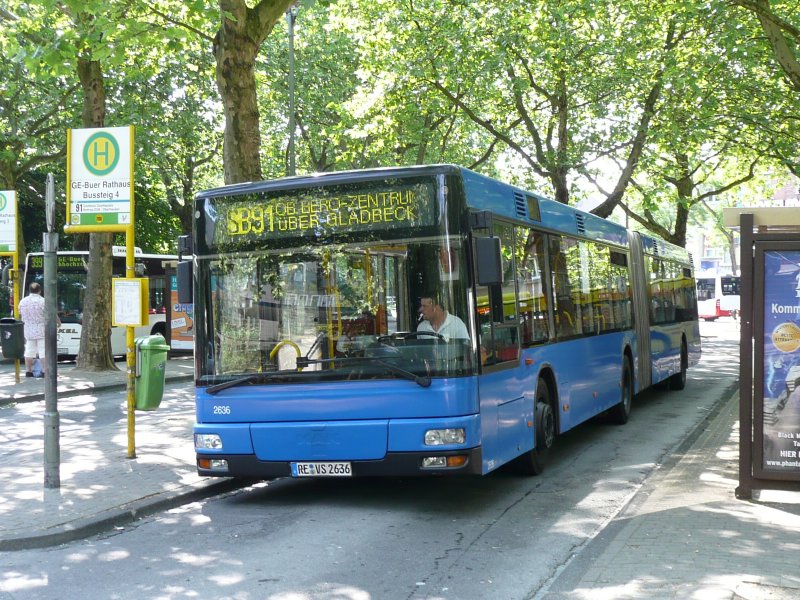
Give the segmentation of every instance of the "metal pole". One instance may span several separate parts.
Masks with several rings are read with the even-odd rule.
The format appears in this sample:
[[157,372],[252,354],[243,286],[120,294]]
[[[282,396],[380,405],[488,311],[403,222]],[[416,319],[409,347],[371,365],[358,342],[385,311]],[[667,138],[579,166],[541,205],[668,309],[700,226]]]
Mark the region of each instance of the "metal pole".
[[735,490],[735,496],[740,499],[751,500],[754,485],[752,464],[753,460],[753,407],[755,395],[752,388],[754,375],[752,362],[754,350],[753,336],[755,315],[754,307],[756,303],[754,296],[755,269],[753,252],[754,244],[754,216],[750,213],[740,214],[741,253],[740,251],[741,282],[740,329],[739,426],[739,484]]
[[[126,329],[127,365],[127,417],[128,445],[127,458],[131,459],[136,458],[135,431],[135,328],[129,325]],[[134,228],[132,224],[126,233],[126,278],[131,279],[135,278],[135,255]]]
[[[13,299],[12,303],[13,307],[13,315],[17,321],[20,319],[19,308],[19,304],[22,294],[21,295],[22,285],[21,276],[22,270],[19,263],[19,246],[12,259],[12,271]],[[20,384],[20,360],[15,358],[15,382]]]
[[286,14],[288,25],[289,47],[289,138],[287,154],[288,154],[288,164],[287,175],[292,176],[296,174],[295,163],[295,83],[294,38],[294,27],[298,10],[297,6],[293,5],[289,9]]
[[48,173],[46,191],[46,215],[47,233],[43,233],[43,251],[45,314],[45,351],[44,368],[46,372],[45,380],[44,447],[44,488],[60,488],[60,418],[57,405],[57,266],[58,234],[53,232],[55,223],[55,196],[53,175]]

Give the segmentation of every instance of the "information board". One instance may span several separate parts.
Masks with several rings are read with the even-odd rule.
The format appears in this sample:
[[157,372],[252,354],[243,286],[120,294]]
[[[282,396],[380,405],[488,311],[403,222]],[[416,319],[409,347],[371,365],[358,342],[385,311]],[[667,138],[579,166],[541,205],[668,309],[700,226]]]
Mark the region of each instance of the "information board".
[[0,253],[13,253],[17,252],[17,233],[18,229],[17,224],[17,195],[15,191],[0,191]]
[[149,297],[148,290],[149,279],[145,278],[113,278],[112,283],[112,325],[138,327],[146,325],[149,311],[148,302]]
[[74,233],[85,231],[124,231],[131,226],[133,218],[133,126],[110,128],[76,129],[68,131],[67,182],[67,224],[64,230]]

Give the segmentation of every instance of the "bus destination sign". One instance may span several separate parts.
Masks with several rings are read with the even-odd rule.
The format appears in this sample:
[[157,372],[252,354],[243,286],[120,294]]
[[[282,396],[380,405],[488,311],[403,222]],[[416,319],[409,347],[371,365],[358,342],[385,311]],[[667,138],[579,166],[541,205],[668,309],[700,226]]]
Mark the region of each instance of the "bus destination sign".
[[[87,271],[87,265],[83,256],[77,255],[69,255],[57,254],[57,267],[58,269]],[[30,255],[30,267],[38,269],[43,269],[44,262],[43,255]]]
[[374,189],[360,193],[328,194],[323,190],[303,191],[298,194],[269,197],[249,196],[247,201],[236,201],[226,205],[217,204],[216,208],[221,215],[224,227],[216,227],[216,243],[256,236],[267,236],[287,237],[321,235],[378,229],[391,229],[397,227],[424,226],[433,224],[433,205],[428,185],[417,185],[387,189]]

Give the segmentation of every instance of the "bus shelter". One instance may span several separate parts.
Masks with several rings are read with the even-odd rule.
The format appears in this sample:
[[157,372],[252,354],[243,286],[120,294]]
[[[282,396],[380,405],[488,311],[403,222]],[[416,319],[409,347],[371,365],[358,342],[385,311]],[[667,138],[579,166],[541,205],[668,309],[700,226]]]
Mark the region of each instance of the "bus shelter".
[[754,490],[777,490],[800,491],[800,208],[769,207],[724,209],[724,225],[741,230],[741,306],[739,484],[736,491],[737,498],[750,499]]

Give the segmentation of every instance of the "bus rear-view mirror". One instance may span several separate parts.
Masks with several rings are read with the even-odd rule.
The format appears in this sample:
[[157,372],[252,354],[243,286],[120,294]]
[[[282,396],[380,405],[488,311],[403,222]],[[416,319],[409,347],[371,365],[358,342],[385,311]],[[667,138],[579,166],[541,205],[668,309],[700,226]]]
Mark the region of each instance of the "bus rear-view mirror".
[[193,303],[192,276],[192,261],[182,261],[177,263],[176,271],[177,281],[177,286],[178,302],[182,304],[189,304]]
[[487,285],[499,285],[503,282],[502,273],[500,237],[485,237],[483,238],[475,238],[475,252],[477,276],[477,283],[482,286]]

